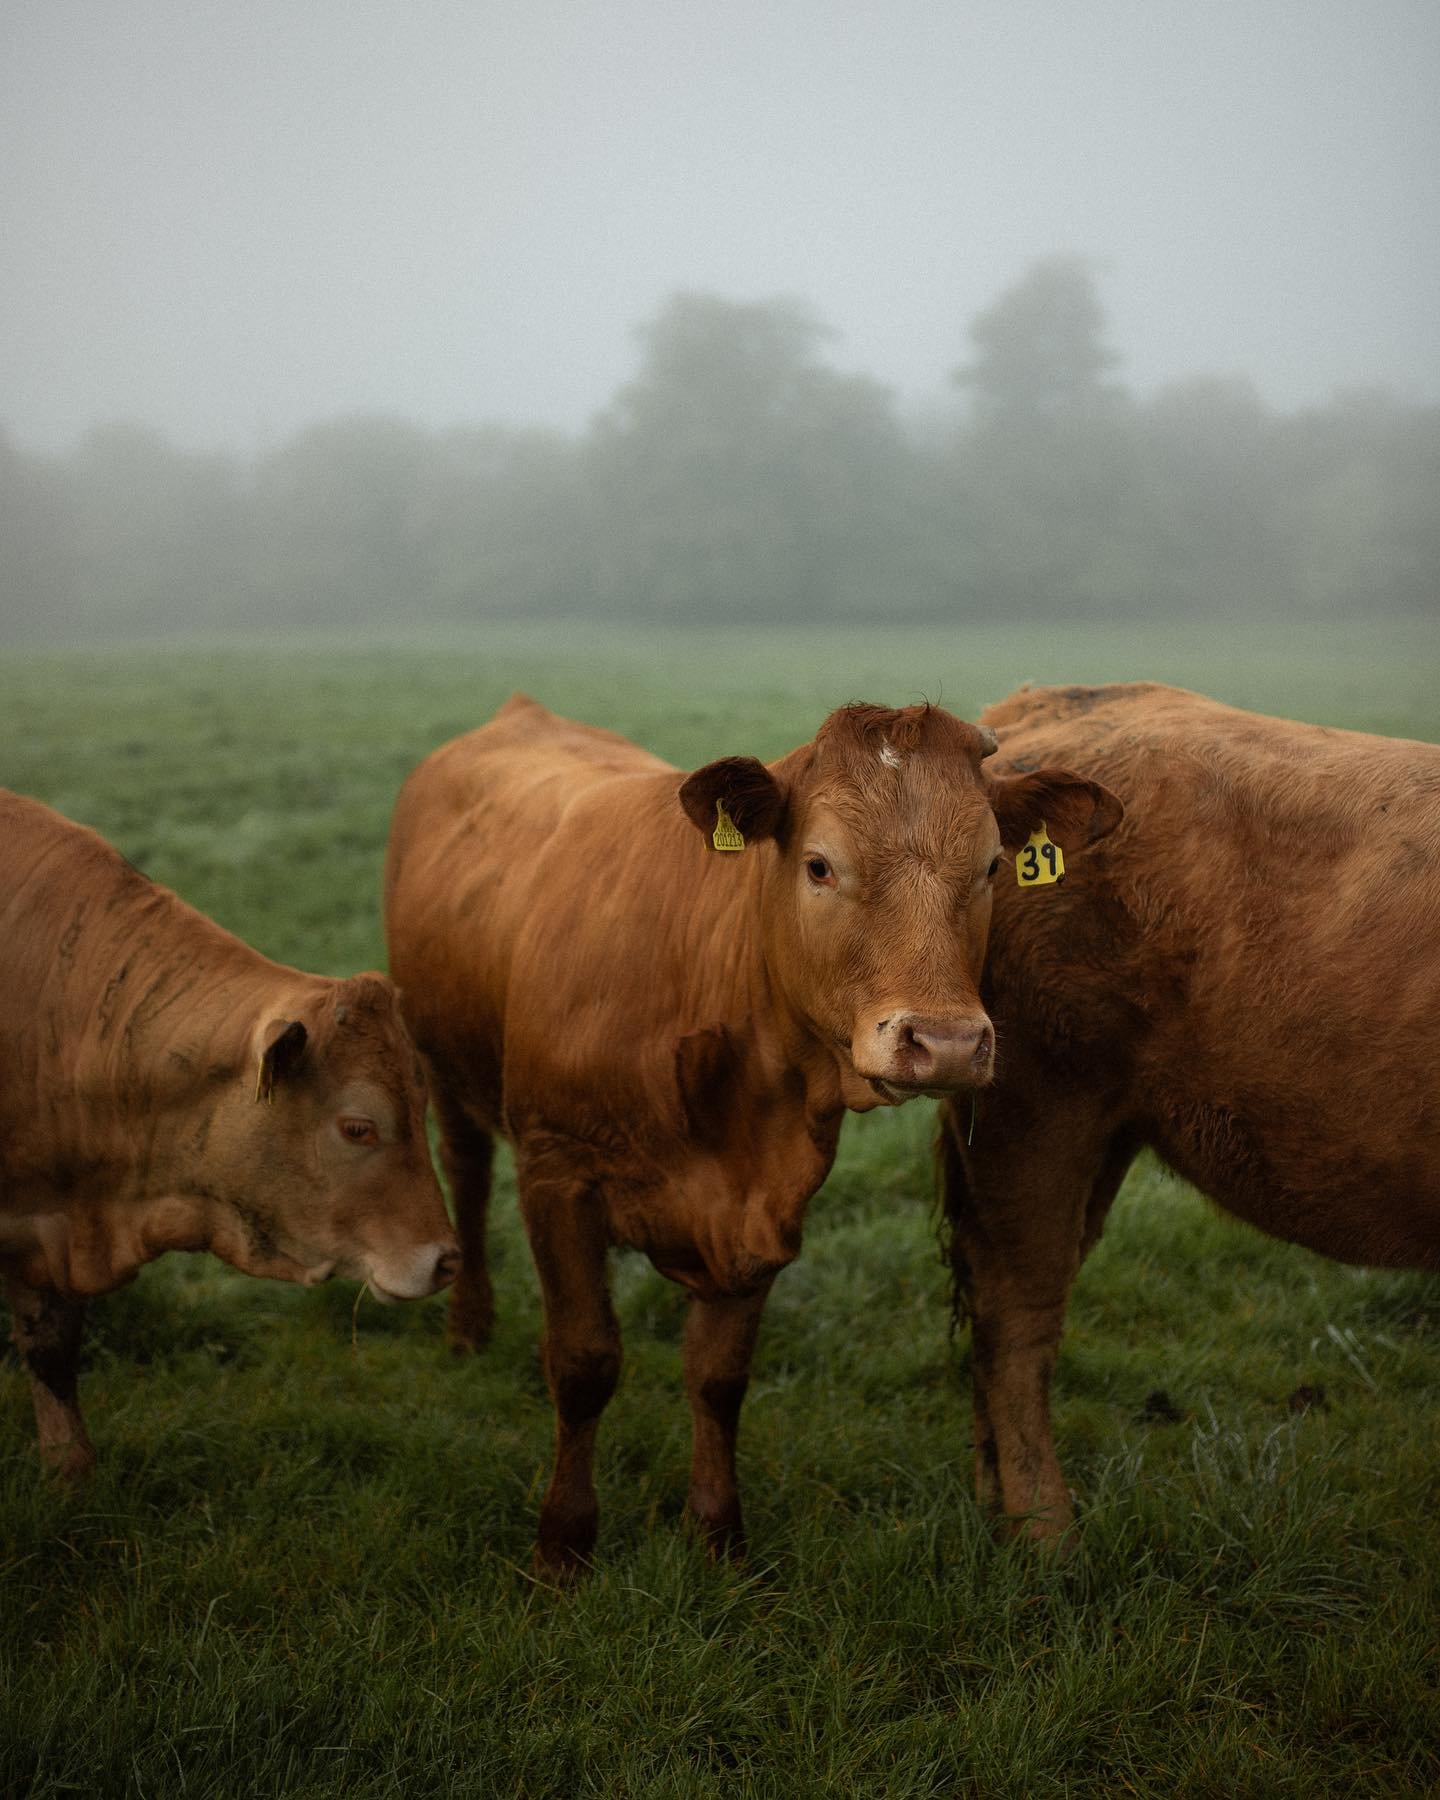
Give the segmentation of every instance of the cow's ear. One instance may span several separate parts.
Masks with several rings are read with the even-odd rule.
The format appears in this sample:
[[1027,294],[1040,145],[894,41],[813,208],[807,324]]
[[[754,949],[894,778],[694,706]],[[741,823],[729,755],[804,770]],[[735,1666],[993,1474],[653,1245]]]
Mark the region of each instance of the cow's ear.
[[283,1079],[295,1069],[304,1053],[308,1034],[302,1021],[277,1019],[270,1022],[264,1029],[262,1036],[255,1098],[257,1102],[273,1100],[273,1091],[277,1080]]
[[[726,847],[726,819],[745,842],[778,836],[786,808],[786,794],[769,770],[753,757],[727,757],[706,765],[688,776],[678,791],[684,811],[712,848]],[[738,849],[744,846],[731,842],[728,847]],[[720,818],[719,807],[724,809],[725,819]],[[717,827],[722,842],[716,843]]]
[[1068,854],[1076,853],[1110,833],[1124,817],[1124,807],[1116,795],[1099,783],[1062,769],[1043,769],[1008,777],[988,777],[985,785],[1006,848],[1018,849],[1043,822],[1050,838]]

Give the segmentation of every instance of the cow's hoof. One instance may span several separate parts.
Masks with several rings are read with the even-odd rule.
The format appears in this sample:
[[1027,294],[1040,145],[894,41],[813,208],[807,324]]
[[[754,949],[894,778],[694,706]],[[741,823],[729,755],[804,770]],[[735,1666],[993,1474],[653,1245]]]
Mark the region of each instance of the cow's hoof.
[[532,1559],[533,1571],[537,1580],[560,1588],[571,1588],[588,1579],[593,1572],[593,1562],[589,1553],[573,1546],[550,1543],[543,1540],[536,1543]]
[[67,1486],[82,1487],[88,1482],[94,1473],[96,1457],[93,1447],[88,1442],[70,1443],[41,1447],[41,1460],[48,1474]]
[[1022,1516],[1006,1516],[1000,1520],[1000,1531],[1006,1539],[1023,1543],[1048,1559],[1063,1563],[1075,1555],[1080,1547],[1080,1535],[1073,1519],[1059,1519],[1041,1513]]
[[542,1506],[533,1561],[535,1572],[540,1578],[563,1584],[570,1584],[585,1578],[593,1570],[592,1555],[597,1535],[598,1513],[593,1503],[572,1508],[561,1505]]
[[745,1559],[747,1552],[747,1543],[738,1502],[712,1514],[699,1511],[692,1506],[688,1515],[691,1530],[713,1559],[739,1562]]
[[457,1356],[483,1352],[489,1346],[493,1333],[493,1315],[457,1317],[452,1313],[447,1322],[445,1340],[450,1350]]

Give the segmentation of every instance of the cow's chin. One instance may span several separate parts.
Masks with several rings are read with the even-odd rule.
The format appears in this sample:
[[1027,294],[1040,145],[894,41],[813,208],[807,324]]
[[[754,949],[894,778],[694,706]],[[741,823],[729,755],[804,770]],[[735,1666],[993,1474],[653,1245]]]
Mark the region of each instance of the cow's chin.
[[413,1294],[406,1291],[398,1282],[392,1287],[380,1279],[373,1268],[362,1260],[346,1258],[329,1260],[304,1267],[298,1278],[301,1284],[307,1287],[317,1286],[336,1276],[345,1279],[361,1282],[381,1304],[389,1305],[405,1299],[419,1297],[420,1289]]
[[383,1279],[372,1267],[361,1276],[369,1290],[381,1304],[390,1305],[426,1297],[435,1291],[434,1283],[428,1279],[416,1281],[407,1280],[403,1274],[396,1270],[387,1270]]
[[957,1090],[949,1088],[914,1086],[897,1083],[878,1078],[866,1078],[873,1091],[892,1107],[898,1107],[918,1098],[941,1100],[955,1097]]

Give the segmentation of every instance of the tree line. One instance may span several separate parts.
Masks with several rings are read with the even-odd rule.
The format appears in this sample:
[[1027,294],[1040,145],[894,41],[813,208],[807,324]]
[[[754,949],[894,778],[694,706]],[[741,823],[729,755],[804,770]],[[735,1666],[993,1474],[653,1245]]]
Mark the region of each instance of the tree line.
[[63,457],[35,456],[0,436],[0,634],[12,641],[586,616],[669,623],[816,619],[876,623],[987,616],[1095,618],[1186,611],[1280,616],[1435,610],[1440,559],[1440,408],[1364,391],[1297,414],[1271,413],[1246,379],[1201,375],[1140,400],[1119,381],[1091,268],[1077,258],[1040,262],[970,325],[968,359],[953,372],[954,408],[921,421],[904,418],[884,385],[831,366],[824,323],[797,301],[737,302],[706,294],[676,294],[639,333],[639,369],[583,434],[484,425],[431,432],[389,416],[320,422],[254,459],[184,452],[140,424],[100,426]]

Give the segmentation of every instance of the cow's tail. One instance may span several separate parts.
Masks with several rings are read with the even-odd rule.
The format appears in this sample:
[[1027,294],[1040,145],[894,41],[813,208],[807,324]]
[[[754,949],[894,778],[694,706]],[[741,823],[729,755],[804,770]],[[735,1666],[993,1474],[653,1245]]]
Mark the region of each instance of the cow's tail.
[[958,1134],[961,1126],[952,1105],[941,1108],[933,1158],[937,1198],[936,1227],[939,1253],[951,1276],[951,1338],[970,1321],[970,1267],[964,1252],[962,1234],[955,1229],[958,1213],[968,1202],[969,1190]]

